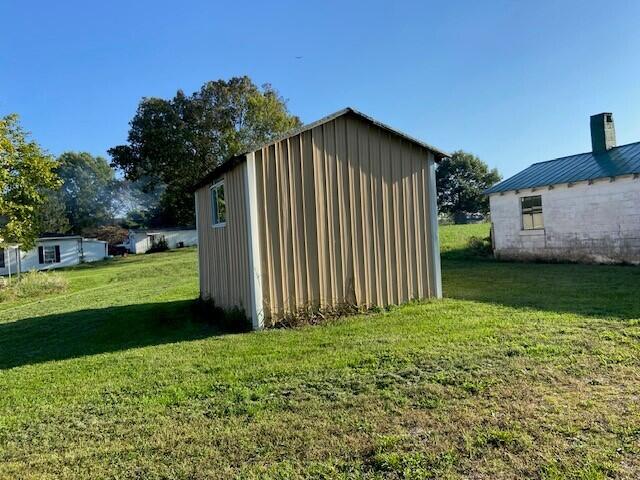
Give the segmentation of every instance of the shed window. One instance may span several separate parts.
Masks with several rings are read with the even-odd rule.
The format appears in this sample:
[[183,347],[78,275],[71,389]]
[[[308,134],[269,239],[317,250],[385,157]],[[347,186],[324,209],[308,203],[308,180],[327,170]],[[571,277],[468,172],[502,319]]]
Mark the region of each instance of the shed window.
[[223,180],[214,184],[211,188],[212,219],[212,225],[215,227],[221,227],[226,225],[226,207],[225,198],[224,181]]
[[536,196],[521,197],[522,225],[523,230],[532,230],[545,228],[544,227],[541,195]]

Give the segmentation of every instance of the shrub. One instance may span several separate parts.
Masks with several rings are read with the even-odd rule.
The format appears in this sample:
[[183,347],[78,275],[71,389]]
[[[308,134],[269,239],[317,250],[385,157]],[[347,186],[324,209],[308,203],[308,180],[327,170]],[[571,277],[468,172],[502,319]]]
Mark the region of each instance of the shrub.
[[484,257],[491,256],[493,253],[491,238],[487,237],[483,238],[473,236],[469,238],[467,246],[469,251],[471,255],[476,256]]
[[169,250],[168,244],[165,238],[163,237],[153,243],[151,247],[146,253],[164,252],[165,251]]
[[10,290],[9,291],[10,287],[7,279],[3,277],[0,277],[0,302],[6,301],[12,298]]
[[32,298],[42,296],[47,294],[63,292],[68,288],[68,282],[61,274],[54,272],[31,271],[21,275],[19,279],[15,280],[10,284],[6,278],[0,284],[0,301],[6,301],[17,298]]

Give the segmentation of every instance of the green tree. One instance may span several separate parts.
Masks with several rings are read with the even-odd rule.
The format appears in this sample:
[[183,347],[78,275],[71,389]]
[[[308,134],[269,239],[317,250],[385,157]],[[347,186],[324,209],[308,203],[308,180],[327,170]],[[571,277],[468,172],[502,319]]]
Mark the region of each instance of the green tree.
[[112,246],[122,243],[126,240],[128,234],[128,230],[118,225],[102,225],[104,226],[93,227],[85,229],[82,233],[85,237],[94,238],[105,241]]
[[116,207],[116,195],[118,187],[115,177],[115,173],[106,159],[83,152],[65,152],[58,159],[59,165],[56,170],[63,182],[60,192],[64,202],[66,215],[71,226],[71,230],[76,233],[81,233],[83,229],[95,227],[112,222]]
[[461,214],[470,213],[488,213],[488,198],[482,194],[484,190],[502,179],[496,168],[490,170],[486,163],[473,154],[460,150],[453,153],[450,158],[443,159],[439,164],[436,173],[439,210],[455,217]]
[[38,212],[44,201],[44,192],[48,189],[54,189],[61,183],[55,172],[56,161],[49,155],[34,141],[28,139],[28,135],[20,126],[17,115],[13,114],[0,118],[0,244],[19,243],[25,248],[33,247],[38,234]]
[[165,187],[160,199],[158,213],[164,223],[187,225],[194,223],[194,204],[191,187],[203,176],[229,157],[246,151],[254,145],[266,142],[301,124],[300,120],[288,112],[285,100],[268,84],[259,88],[247,76],[233,78],[227,81],[221,80],[208,82],[189,97],[179,90],[173,99],[143,98],[130,125],[127,144],[114,147],[108,151],[112,158],[112,165],[123,170],[126,178],[133,181],[146,179],[148,189],[160,185]]
[[72,229],[67,215],[64,198],[61,189],[55,190],[46,190],[43,194],[44,201],[38,210],[37,217],[38,229],[39,233],[48,232],[66,234]]
[[118,213],[118,223],[126,228],[143,228],[151,226],[151,222],[155,217],[161,195],[164,189],[160,184],[153,188],[149,188],[148,182],[143,179],[134,182],[124,179],[118,181],[117,207]]

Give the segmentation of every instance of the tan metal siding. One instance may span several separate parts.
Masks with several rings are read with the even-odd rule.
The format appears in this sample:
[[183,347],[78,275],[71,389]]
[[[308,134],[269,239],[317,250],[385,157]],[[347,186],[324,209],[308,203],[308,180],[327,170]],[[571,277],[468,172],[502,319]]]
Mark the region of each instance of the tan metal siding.
[[430,225],[429,164],[434,161],[433,155],[424,148],[352,116],[342,116],[255,152],[257,175],[257,196],[260,207],[259,233],[265,318],[269,319],[309,307],[328,307],[343,304],[366,306],[395,304],[435,296],[434,270],[430,264]]
[[210,187],[213,183],[200,188],[196,192],[197,215],[199,250],[199,269],[201,297],[207,299],[213,299],[218,306],[226,309],[238,307],[244,310],[246,314],[250,314],[251,297],[249,263],[249,250],[247,229],[246,182],[245,184],[246,162],[223,174],[227,212],[226,226],[222,227],[212,228],[212,209]]

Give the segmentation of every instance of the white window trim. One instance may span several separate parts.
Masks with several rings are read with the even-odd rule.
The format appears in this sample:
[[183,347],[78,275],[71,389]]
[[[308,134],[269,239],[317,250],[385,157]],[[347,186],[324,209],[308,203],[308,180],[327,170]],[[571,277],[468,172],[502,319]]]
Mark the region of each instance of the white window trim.
[[[221,228],[225,227],[227,223],[226,220],[226,216],[224,222],[215,223],[213,216],[214,209],[213,200],[213,191],[219,187],[225,185],[224,178],[223,178],[214,183],[209,190],[209,196],[211,203],[211,224],[212,228]],[[226,206],[226,187],[225,189],[225,208]]]
[[[56,253],[55,249],[56,245],[44,245],[43,248],[43,264],[54,264],[59,262],[56,262]],[[47,258],[47,249],[49,249],[53,256],[48,262]]]

